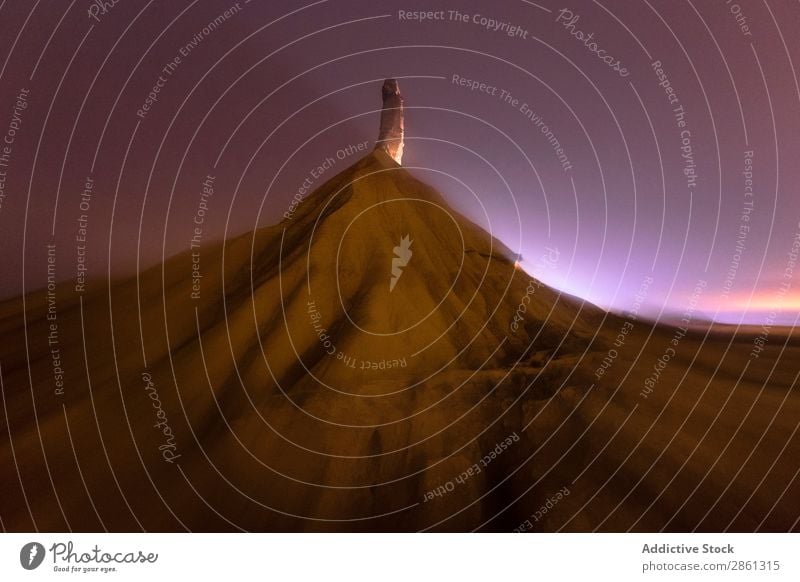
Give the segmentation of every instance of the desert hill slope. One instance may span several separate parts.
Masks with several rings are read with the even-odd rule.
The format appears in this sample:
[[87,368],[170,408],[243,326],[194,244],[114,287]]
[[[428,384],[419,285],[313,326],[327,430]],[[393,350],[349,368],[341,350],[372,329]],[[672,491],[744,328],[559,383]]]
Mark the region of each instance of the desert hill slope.
[[636,321],[606,374],[594,376],[626,321],[551,290],[515,267],[510,250],[456,212],[436,193],[379,149],[319,187],[282,223],[202,250],[203,275],[198,292],[191,278],[192,258],[188,252],[119,285],[94,282],[91,293],[76,298],[67,284],[57,289],[58,360],[64,376],[64,394],[57,394],[45,293],[0,304],[3,409],[0,449],[0,515],[7,530],[85,530],[499,530],[576,530],[796,529],[798,452],[797,339],[777,332],[759,360],[744,367],[752,339],[689,332],[653,392],[642,398],[641,388],[675,331]]
[[[203,514],[191,528],[208,527],[208,509],[199,498],[187,495],[183,474],[216,500],[218,486],[244,508],[248,496],[274,508],[250,524],[250,509],[243,526],[258,529],[307,527],[285,519],[280,512],[326,519],[359,519],[395,509],[403,497],[412,505],[468,451],[480,452],[481,433],[501,410],[494,401],[541,389],[525,387],[549,355],[583,352],[594,332],[576,316],[581,312],[599,319],[600,311],[536,284],[513,264],[512,254],[498,241],[450,209],[440,195],[408,173],[379,149],[315,190],[288,221],[202,251],[204,269],[199,294],[191,279],[191,253],[186,253],[133,279],[75,300],[64,285],[59,290],[59,346],[67,383],[64,395],[55,395],[44,296],[27,297],[28,340],[4,345],[2,356],[6,407],[15,447],[3,446],[4,467],[14,467],[14,457],[25,459],[31,477],[22,480],[45,516],[36,518],[37,527],[99,527],[87,490],[96,498],[98,485],[126,509],[128,492],[142,487],[165,496],[165,503]],[[20,300],[3,304],[3,335],[23,338]],[[393,251],[407,236],[412,256],[391,287]],[[175,517],[161,506],[154,515],[140,518],[148,529],[175,528]],[[127,510],[105,518],[126,529],[137,523]],[[25,503],[9,513],[6,523],[24,519]],[[6,471],[7,487],[21,495],[16,474]],[[167,416],[172,441],[153,424]],[[520,323],[515,332],[510,331],[516,314]]]

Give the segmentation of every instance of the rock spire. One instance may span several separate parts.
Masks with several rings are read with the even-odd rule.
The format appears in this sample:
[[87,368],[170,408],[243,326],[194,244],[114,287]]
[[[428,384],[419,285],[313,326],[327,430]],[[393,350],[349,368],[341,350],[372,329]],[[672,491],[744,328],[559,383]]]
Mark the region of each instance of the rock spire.
[[400,93],[399,86],[395,79],[385,79],[382,89],[383,106],[381,114],[379,135],[376,144],[376,149],[380,148],[387,152],[398,164],[402,163],[404,129],[403,128],[403,99]]

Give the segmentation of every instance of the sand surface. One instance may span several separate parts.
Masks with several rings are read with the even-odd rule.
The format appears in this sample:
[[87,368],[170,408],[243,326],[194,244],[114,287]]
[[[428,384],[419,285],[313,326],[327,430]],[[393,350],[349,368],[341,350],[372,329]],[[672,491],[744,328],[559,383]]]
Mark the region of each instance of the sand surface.
[[[179,255],[127,282],[92,282],[89,292],[77,297],[69,282],[58,287],[55,320],[49,318],[45,291],[0,304],[3,415],[0,419],[0,516],[5,530],[218,531],[413,531],[417,530],[648,531],[797,531],[800,514],[800,399],[795,381],[800,370],[800,338],[774,327],[759,357],[750,356],[758,330],[730,327],[693,329],[674,343],[676,328],[623,319],[542,285],[514,265],[513,254],[497,240],[450,209],[442,197],[378,151],[324,184],[299,205],[290,220],[202,250],[200,292],[193,288],[191,254]],[[412,255],[390,290],[394,249],[408,236]],[[63,394],[57,393],[54,346],[64,382]],[[654,367],[671,346],[669,360],[652,383]],[[52,323],[56,322],[58,343],[52,343]]]

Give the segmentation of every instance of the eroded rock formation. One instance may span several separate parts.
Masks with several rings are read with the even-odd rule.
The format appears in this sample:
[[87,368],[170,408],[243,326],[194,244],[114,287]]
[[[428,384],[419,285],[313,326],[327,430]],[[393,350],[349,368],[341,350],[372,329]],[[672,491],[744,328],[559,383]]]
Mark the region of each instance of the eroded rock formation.
[[379,134],[375,149],[384,149],[398,164],[402,163],[404,129],[403,128],[403,99],[400,93],[399,86],[395,79],[386,79],[382,88],[383,108],[382,108]]

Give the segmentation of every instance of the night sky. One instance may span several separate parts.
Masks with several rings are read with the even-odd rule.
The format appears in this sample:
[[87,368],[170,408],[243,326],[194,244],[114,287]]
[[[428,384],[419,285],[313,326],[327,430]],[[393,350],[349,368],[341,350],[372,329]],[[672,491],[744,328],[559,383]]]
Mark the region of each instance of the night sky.
[[[640,304],[650,318],[679,317],[695,295],[698,317],[736,323],[794,323],[800,306],[800,267],[794,265],[800,241],[800,90],[795,65],[800,65],[799,10],[790,2],[663,1],[481,2],[229,1],[95,3],[6,1],[0,4],[0,248],[0,297],[11,297],[46,285],[48,245],[54,245],[57,279],[75,282],[80,268],[87,282],[122,277],[189,248],[197,219],[201,221],[201,245],[279,222],[303,183],[313,189],[358,159],[377,137],[382,81],[397,77],[406,103],[404,167],[437,188],[451,204],[523,256],[522,266],[552,286],[619,312]],[[430,11],[423,22],[414,11]],[[204,182],[214,185],[203,197]]]

